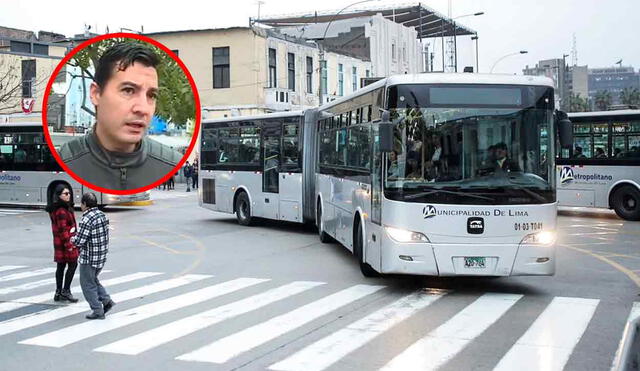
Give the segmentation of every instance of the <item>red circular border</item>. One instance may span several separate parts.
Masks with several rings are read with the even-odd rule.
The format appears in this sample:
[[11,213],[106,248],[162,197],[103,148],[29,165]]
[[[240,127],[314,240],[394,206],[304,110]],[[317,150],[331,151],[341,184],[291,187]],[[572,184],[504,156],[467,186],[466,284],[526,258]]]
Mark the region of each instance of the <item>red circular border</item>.
[[[193,150],[197,141],[199,135],[201,122],[201,106],[198,92],[194,80],[189,71],[182,61],[169,49],[161,43],[143,35],[128,33],[112,33],[98,36],[90,39],[80,44],[64,57],[53,72],[48,82],[43,100],[42,113],[43,130],[45,138],[53,156],[61,166],[71,177],[85,186],[92,189],[103,193],[121,195],[129,195],[146,191],[160,185],[167,180],[174,174],[179,171]],[[147,186],[129,190],[113,190],[97,186],[86,181],[73,172],[62,160],[55,148],[49,134],[47,118],[47,113],[49,94],[56,77],[60,71],[72,57],[85,47],[99,41],[113,38],[124,38],[137,39],[152,44],[167,53],[180,67],[187,77],[192,90],[195,103],[195,126],[188,150],[176,166],[172,170],[159,180]]]

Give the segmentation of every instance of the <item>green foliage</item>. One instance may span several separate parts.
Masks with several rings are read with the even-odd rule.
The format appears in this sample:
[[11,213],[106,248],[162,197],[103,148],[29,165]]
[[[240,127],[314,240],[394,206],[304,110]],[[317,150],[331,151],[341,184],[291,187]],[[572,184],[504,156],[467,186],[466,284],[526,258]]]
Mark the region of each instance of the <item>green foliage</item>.
[[580,96],[580,93],[576,94],[571,93],[570,98],[569,112],[585,112],[589,111],[589,105],[587,99]]
[[620,96],[620,100],[622,104],[631,105],[640,105],[640,90],[637,89],[639,88],[626,88],[621,91]]
[[111,38],[92,44],[75,54],[69,62],[70,65],[80,67],[88,77],[94,78],[89,68],[96,65],[99,58],[106,49],[119,42],[135,42],[143,44],[150,47],[155,51],[161,61],[157,67],[159,83],[159,90],[156,108],[156,115],[165,120],[173,123],[180,128],[185,128],[187,121],[195,119],[195,102],[192,89],[185,74],[178,64],[166,53],[162,50],[141,40],[120,38]]
[[606,111],[608,108],[612,103],[612,97],[610,92],[606,90],[602,91],[598,91],[596,94],[595,99],[595,104],[598,110],[602,111]]

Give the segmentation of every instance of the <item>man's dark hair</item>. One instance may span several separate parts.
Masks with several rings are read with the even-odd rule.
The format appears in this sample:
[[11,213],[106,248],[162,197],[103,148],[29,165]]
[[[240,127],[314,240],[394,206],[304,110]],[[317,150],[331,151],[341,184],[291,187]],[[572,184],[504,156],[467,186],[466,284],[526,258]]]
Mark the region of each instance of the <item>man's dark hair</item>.
[[583,150],[582,147],[578,146],[576,146],[575,149],[576,152],[582,153]]
[[156,68],[160,60],[154,51],[150,48],[142,44],[134,42],[120,42],[107,49],[101,56],[96,66],[96,71],[94,77],[95,82],[100,88],[104,88],[108,81],[113,75],[116,65],[119,71],[124,71],[135,62],[139,62],[148,67]]
[[502,142],[495,144],[494,147],[496,149],[506,150],[508,149],[506,143]]
[[89,192],[82,195],[81,202],[88,208],[93,208],[98,206],[97,199],[94,193]]

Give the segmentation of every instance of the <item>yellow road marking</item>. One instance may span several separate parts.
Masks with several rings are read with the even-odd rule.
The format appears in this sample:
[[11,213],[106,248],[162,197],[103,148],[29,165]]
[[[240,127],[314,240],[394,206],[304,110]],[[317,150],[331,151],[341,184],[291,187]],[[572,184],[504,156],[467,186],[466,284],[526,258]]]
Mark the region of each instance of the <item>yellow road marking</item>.
[[640,286],[640,277],[635,272],[612,260],[604,256],[599,255],[588,250],[565,244],[560,244],[560,246],[568,248],[582,253],[587,254],[612,266],[619,271],[628,276],[628,278],[632,280],[639,288]]

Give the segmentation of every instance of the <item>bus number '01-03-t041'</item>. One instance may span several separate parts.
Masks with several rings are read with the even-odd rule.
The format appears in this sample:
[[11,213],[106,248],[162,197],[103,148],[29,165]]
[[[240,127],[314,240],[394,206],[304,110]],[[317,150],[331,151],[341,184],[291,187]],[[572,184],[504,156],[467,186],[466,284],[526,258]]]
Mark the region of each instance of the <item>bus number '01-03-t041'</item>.
[[515,231],[533,231],[542,230],[543,226],[543,222],[526,222],[522,223],[515,223],[514,226]]

